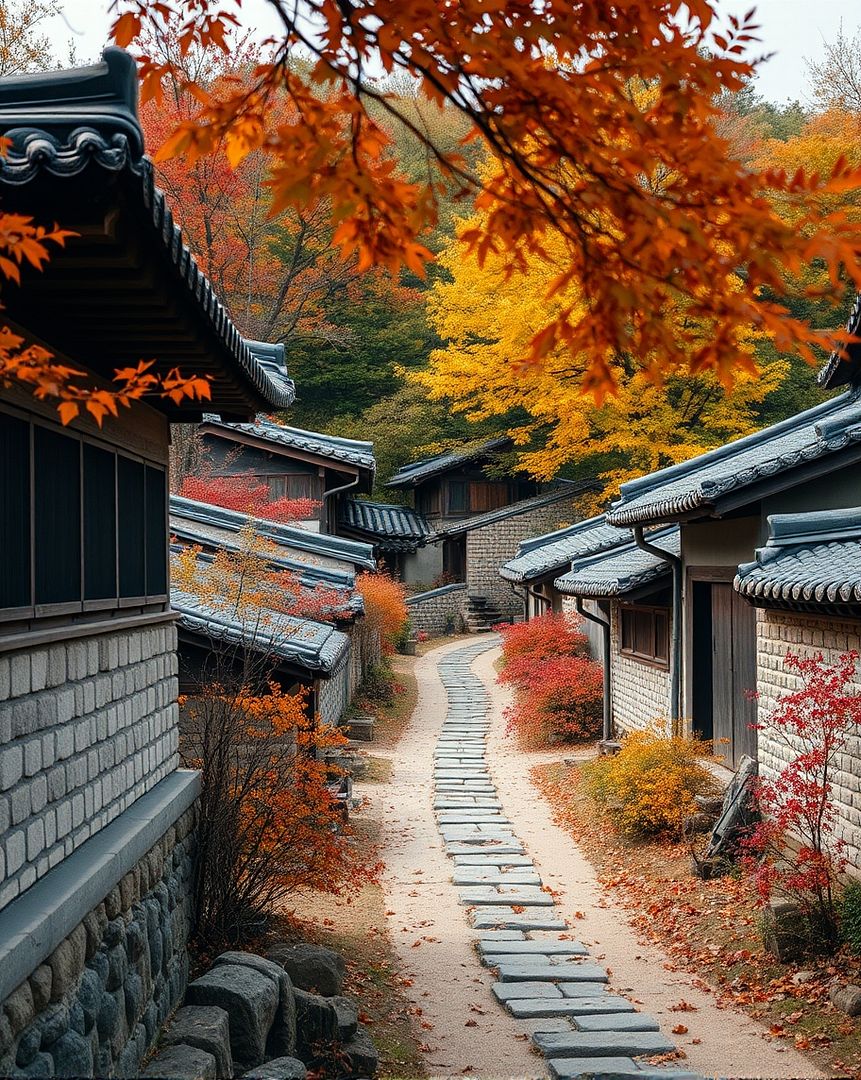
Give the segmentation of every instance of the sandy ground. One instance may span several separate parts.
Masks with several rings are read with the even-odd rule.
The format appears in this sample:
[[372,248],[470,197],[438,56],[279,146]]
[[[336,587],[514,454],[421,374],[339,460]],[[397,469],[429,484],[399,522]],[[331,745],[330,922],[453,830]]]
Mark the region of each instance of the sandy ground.
[[416,1019],[422,1026],[426,1044],[425,1064],[432,1077],[467,1075],[481,1079],[546,1077],[543,1060],[532,1053],[523,1028],[499,1008],[489,990],[494,978],[481,966],[471,943],[474,937],[450,880],[451,864],[444,854],[432,810],[432,753],[446,710],[446,695],[436,671],[437,660],[464,644],[455,641],[417,659],[418,703],[410,726],[395,748],[387,753],[395,763],[390,785],[369,793],[383,819],[385,842],[382,854],[387,868],[384,878],[389,929],[404,975],[414,983],[404,991],[421,1013]]
[[[604,896],[592,868],[573,840],[553,824],[547,800],[538,796],[528,777],[532,765],[561,756],[544,753],[525,755],[505,736],[502,710],[509,699],[509,691],[496,685],[493,665],[499,654],[495,649],[478,656],[472,667],[488,688],[492,703],[492,726],[488,739],[487,758],[502,804],[543,879],[556,893],[561,913],[576,929],[577,936],[610,971],[612,987],[634,1000],[640,1009],[654,1015],[664,1030],[687,1053],[685,1067],[709,1075],[755,1078],[809,1078],[827,1076],[801,1054],[764,1038],[766,1029],[742,1013],[717,1007],[711,994],[697,988],[691,976],[665,969],[666,955],[652,945],[639,941],[621,909]],[[669,1007],[683,999],[698,1007],[696,1012],[670,1012]],[[681,1022],[690,1030],[683,1036],[672,1036],[671,1029]]]

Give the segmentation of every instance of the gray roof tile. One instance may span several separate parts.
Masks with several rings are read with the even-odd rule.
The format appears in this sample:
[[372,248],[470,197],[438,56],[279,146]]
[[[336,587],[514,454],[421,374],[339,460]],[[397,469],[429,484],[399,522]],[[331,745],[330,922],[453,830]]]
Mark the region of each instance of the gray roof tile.
[[223,423],[215,417],[204,416],[205,427],[227,432],[235,430],[285,448],[301,451],[335,461],[350,464],[373,474],[376,466],[372,442],[348,439],[288,426],[261,415],[252,423]]
[[757,550],[755,561],[740,565],[734,584],[737,591],[757,606],[797,607],[814,609],[818,607],[851,608],[856,615],[861,605],[861,506],[849,509],[769,516],[769,537],[765,546]]
[[508,448],[513,444],[509,436],[500,436],[460,451],[453,451],[441,454],[402,466],[392,477],[385,486],[394,488],[406,488],[413,487],[428,479],[465,463]]
[[517,554],[499,569],[503,578],[515,582],[530,581],[557,572],[570,565],[573,559],[590,555],[613,547],[631,538],[630,530],[607,524],[606,515],[602,514],[557,531],[521,542]]
[[[573,561],[571,570],[555,580],[554,585],[561,592],[567,595],[598,598],[618,597],[659,581],[671,573],[671,566],[656,556],[637,547],[632,538],[624,543],[602,553]],[[678,526],[656,532],[649,536],[649,542],[673,555],[679,556],[680,550],[680,534]]]
[[611,523],[621,526],[682,520],[687,517],[708,516],[718,504],[743,504],[743,491],[763,481],[786,476],[777,483],[782,487],[792,484],[792,470],[820,462],[819,472],[827,472],[829,456],[848,449],[853,461],[861,457],[861,390],[852,390],[782,422],[682,463],[623,484],[620,498],[606,515]]
[[425,543],[432,534],[432,530],[425,517],[412,508],[394,504],[388,504],[348,498],[339,503],[339,521],[343,527],[372,536],[375,546],[383,550],[412,552]]

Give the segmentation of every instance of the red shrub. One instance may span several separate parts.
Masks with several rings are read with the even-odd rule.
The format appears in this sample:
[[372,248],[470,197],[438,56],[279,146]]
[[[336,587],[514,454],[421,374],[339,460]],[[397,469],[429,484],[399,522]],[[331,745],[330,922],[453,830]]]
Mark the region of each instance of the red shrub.
[[213,477],[189,476],[183,481],[180,493],[183,497],[285,524],[314,517],[319,505],[317,501],[307,498],[269,500],[268,486],[249,474],[229,477]]
[[515,701],[506,712],[509,728],[529,745],[544,745],[561,741],[569,742],[593,738],[600,734],[603,705],[603,676],[601,666],[588,656],[588,639],[579,629],[579,623],[570,616],[550,613],[524,623],[498,628],[503,640],[503,668],[498,681],[512,684],[515,689]]
[[503,667],[499,680],[518,686],[530,680],[536,668],[542,661],[567,656],[588,656],[588,639],[579,629],[580,623],[570,615],[549,613],[522,623],[496,627],[502,637]]

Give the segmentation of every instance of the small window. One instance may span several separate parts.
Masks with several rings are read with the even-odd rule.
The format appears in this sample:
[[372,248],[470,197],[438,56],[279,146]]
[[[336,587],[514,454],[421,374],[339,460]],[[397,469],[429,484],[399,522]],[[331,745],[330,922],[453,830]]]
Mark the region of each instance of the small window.
[[317,477],[310,474],[287,474],[282,476],[274,476],[268,477],[269,496],[271,500],[304,498],[311,499],[318,497],[317,488]]
[[30,589],[31,564],[30,559],[30,427],[26,422],[0,413],[0,554],[0,609],[28,606],[31,602]]
[[462,481],[448,481],[448,513],[453,514],[460,514],[468,512],[469,508],[468,497],[468,486],[466,482]]
[[117,595],[116,538],[116,454],[86,443],[83,448],[84,501],[84,600],[110,599]]
[[81,600],[81,536],[80,441],[37,425],[34,431],[35,603],[41,605],[77,601]]
[[146,596],[145,571],[145,489],[144,465],[120,455],[117,459],[119,536],[119,568],[120,596],[129,598]]
[[636,605],[623,605],[620,614],[620,649],[621,653],[645,662],[666,668],[669,660],[669,609]]

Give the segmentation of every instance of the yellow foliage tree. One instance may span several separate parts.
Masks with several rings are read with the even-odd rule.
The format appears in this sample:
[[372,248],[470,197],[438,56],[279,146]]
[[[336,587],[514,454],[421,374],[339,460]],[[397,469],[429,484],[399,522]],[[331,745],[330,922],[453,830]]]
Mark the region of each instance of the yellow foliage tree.
[[[446,344],[432,354],[429,369],[410,376],[424,386],[434,400],[449,400],[453,408],[475,421],[503,417],[520,450],[520,464],[538,479],[550,479],[571,462],[601,477],[612,495],[623,480],[685,459],[757,428],[757,407],[785,378],[788,366],[779,360],[765,366],[758,378],[753,372],[754,334],[748,334],[735,384],[727,391],[712,373],[655,382],[655,373],[629,356],[619,356],[615,370],[618,392],[599,407],[583,394],[583,379],[591,360],[586,354],[574,355],[559,341],[540,365],[522,362],[535,331],[560,313],[583,304],[575,285],[548,295],[556,271],[551,257],[556,244],[561,259],[563,244],[551,234],[544,239],[549,258],[532,260],[524,276],[508,276],[503,261],[490,255],[481,266],[454,241],[440,257],[451,278],[434,286],[430,301],[431,322]],[[681,306],[674,316],[690,335],[691,321]],[[474,221],[462,223],[461,229],[475,228]]]

